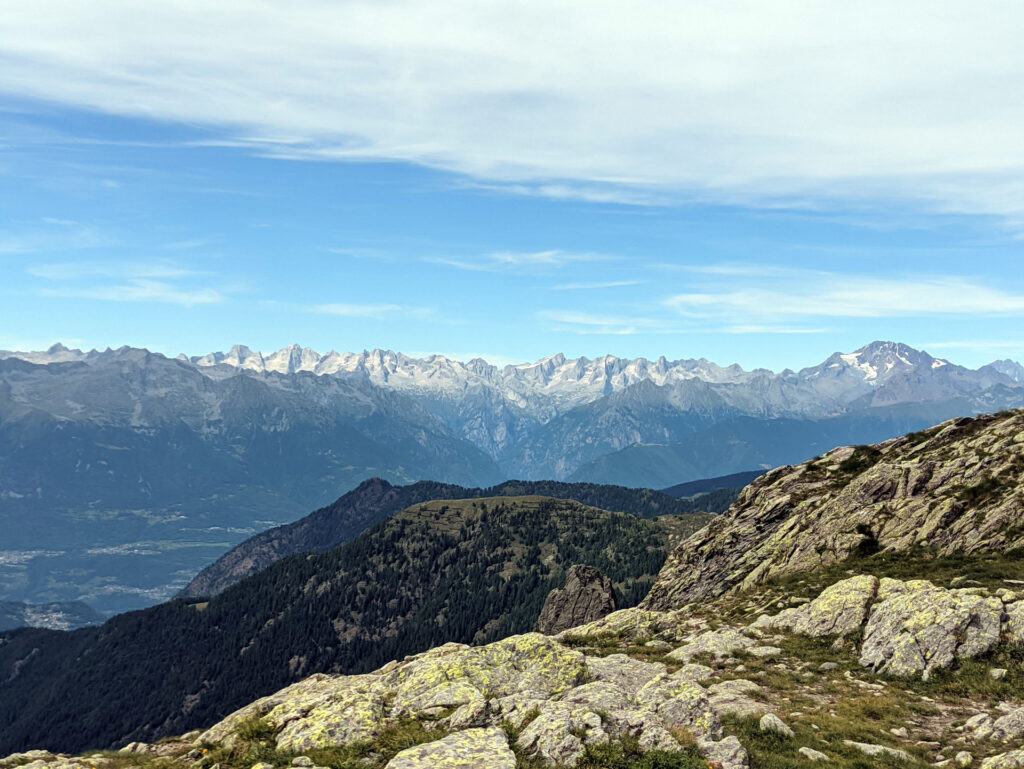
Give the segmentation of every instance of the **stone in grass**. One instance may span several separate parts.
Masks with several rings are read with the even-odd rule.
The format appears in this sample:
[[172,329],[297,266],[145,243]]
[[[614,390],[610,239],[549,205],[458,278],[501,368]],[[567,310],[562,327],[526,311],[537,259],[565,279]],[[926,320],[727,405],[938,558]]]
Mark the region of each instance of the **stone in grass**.
[[790,738],[794,736],[793,730],[779,718],[771,713],[766,713],[760,720],[759,727],[762,732],[769,732]]
[[810,761],[828,761],[829,757],[828,755],[812,748],[806,746],[798,748],[798,752]]
[[848,740],[843,740],[844,744],[854,748],[870,756],[875,757],[887,755],[906,761],[912,760],[912,757],[906,752],[902,750],[876,744],[864,743]]
[[734,735],[716,741],[709,738],[698,738],[697,743],[698,747],[703,753],[711,766],[719,766],[723,769],[749,769],[749,757],[739,740]]
[[516,758],[508,744],[506,734],[501,728],[491,727],[457,732],[439,740],[423,744],[401,751],[388,762],[385,769],[476,769],[483,766],[492,769],[516,769]]

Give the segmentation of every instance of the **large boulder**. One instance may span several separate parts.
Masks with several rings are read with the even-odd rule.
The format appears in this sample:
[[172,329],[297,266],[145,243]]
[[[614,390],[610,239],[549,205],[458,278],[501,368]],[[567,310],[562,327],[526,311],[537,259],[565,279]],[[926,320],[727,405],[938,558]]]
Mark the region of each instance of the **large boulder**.
[[469,647],[453,644],[446,645],[399,665],[384,677],[384,685],[393,693],[391,715],[414,717],[436,708],[458,707],[467,703],[529,692],[534,696],[549,697],[563,692],[582,682],[587,672],[584,655],[568,648],[541,634],[531,633],[507,638],[483,647]]
[[869,607],[876,595],[879,583],[878,579],[871,575],[859,575],[836,583],[826,589],[815,599],[809,603],[797,608],[786,609],[773,617],[762,617],[754,624],[759,627],[784,628],[808,637],[845,636],[857,633],[867,619]]
[[472,729],[456,732],[436,741],[419,745],[400,752],[386,765],[385,769],[478,769],[483,766],[492,769],[516,769],[516,758],[509,746],[505,732],[500,727]]
[[880,582],[876,603],[872,606],[865,631],[860,660],[861,664],[883,673],[905,677],[920,674],[926,680],[934,669],[950,668],[956,659],[973,657],[987,652],[999,642],[1003,604],[1001,600],[978,595],[970,590],[948,590],[940,588],[925,580],[916,580],[905,582],[884,578]]
[[548,595],[534,629],[538,632],[553,635],[568,629],[601,619],[617,609],[617,603],[614,588],[611,580],[596,569],[588,566],[574,565],[568,571],[564,588],[552,590]]
[[385,692],[377,675],[335,676],[317,674],[239,709],[201,735],[196,742],[231,745],[236,741],[238,728],[254,719],[260,719],[277,732],[277,747],[283,750],[301,751],[371,739],[382,727],[385,717]]
[[673,661],[690,662],[695,656],[710,655],[717,659],[729,657],[734,651],[748,649],[757,645],[755,641],[737,630],[729,628],[703,632],[687,644],[669,653],[667,657]]

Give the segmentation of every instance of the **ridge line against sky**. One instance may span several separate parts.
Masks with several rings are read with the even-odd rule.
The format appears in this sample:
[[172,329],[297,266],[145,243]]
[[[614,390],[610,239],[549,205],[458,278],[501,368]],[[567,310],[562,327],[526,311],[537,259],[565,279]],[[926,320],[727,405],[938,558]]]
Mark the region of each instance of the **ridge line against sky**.
[[[524,360],[473,353],[457,353],[412,351],[406,352],[388,349],[338,350],[332,348],[322,352],[296,342],[276,350],[263,350],[239,344],[198,354],[181,351],[175,354],[147,348],[136,348],[168,358],[182,358],[189,362],[203,366],[216,365],[210,362],[218,355],[228,356],[238,348],[240,353],[258,355],[266,362],[276,357],[296,350],[300,352],[310,351],[322,360],[332,355],[343,357],[371,356],[375,353],[403,357],[415,362],[422,362],[439,357],[463,366],[477,359],[499,369],[508,368],[534,368],[561,357],[567,362],[582,360],[592,363],[603,358],[611,358],[625,362],[642,361],[657,363],[661,357],[669,364],[691,361],[707,363],[722,368],[737,366],[745,372],[763,371],[778,374],[786,370],[797,371],[822,364],[833,355],[851,355],[873,345],[902,345],[931,356],[936,360],[970,369],[972,368],[942,355],[933,355],[925,346],[911,345],[891,340],[875,340],[850,351],[835,350],[820,360],[804,365],[784,365],[778,369],[746,366],[740,361],[725,363],[704,357],[674,358],[663,356],[652,358],[641,356],[629,358],[608,354],[591,357],[586,356],[572,357],[560,352],[548,354],[536,359]],[[34,350],[25,349],[9,350],[0,349],[0,353],[14,353],[11,357],[26,356],[26,360],[48,357],[53,347],[64,348],[53,353],[58,356],[62,353],[87,354],[117,351],[112,347],[86,350],[68,347],[59,341],[45,348]],[[955,350],[964,349],[964,345],[936,343],[933,348],[948,347]],[[1002,359],[990,361],[983,365],[1004,361],[1024,365],[1021,361]]]
[[810,363],[873,338],[896,338],[962,353],[966,365],[1024,356],[1024,48],[1018,44],[1024,9],[1019,3],[915,2],[821,4],[783,0],[772,4],[520,2],[272,2],[260,0],[77,3],[72,0],[8,0],[0,15],[0,348],[38,347],[55,339],[98,348],[126,343],[164,350],[217,349],[225,339],[249,338],[275,349],[298,337],[314,347],[475,350],[499,359],[536,359],[552,348],[572,354],[731,359],[775,370],[781,360]]

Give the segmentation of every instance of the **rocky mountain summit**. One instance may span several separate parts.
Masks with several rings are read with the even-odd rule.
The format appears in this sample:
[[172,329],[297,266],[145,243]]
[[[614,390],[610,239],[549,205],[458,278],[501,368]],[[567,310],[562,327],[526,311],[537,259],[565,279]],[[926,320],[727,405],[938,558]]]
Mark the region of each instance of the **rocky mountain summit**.
[[617,605],[614,587],[610,579],[593,567],[581,565],[574,565],[567,571],[565,588],[557,588],[551,591],[546,599],[540,615],[534,628],[536,632],[551,635],[573,627],[597,620],[616,610]]
[[942,553],[1014,550],[1024,546],[1024,410],[970,419],[959,419],[874,446],[841,447],[805,464],[778,468],[749,485],[728,512],[676,548],[643,605],[652,609],[667,609],[757,584],[769,578],[826,566],[860,552],[902,552],[925,547]]

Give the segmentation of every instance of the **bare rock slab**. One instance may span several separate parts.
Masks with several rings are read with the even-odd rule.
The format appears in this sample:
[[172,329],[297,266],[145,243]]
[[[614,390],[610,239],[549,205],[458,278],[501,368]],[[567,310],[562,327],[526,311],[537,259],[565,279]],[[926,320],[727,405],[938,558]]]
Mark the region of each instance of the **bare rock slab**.
[[506,734],[501,728],[492,727],[467,730],[455,733],[436,741],[416,746],[400,752],[386,765],[386,769],[478,769],[483,766],[492,769],[516,769],[516,758],[508,744]]

